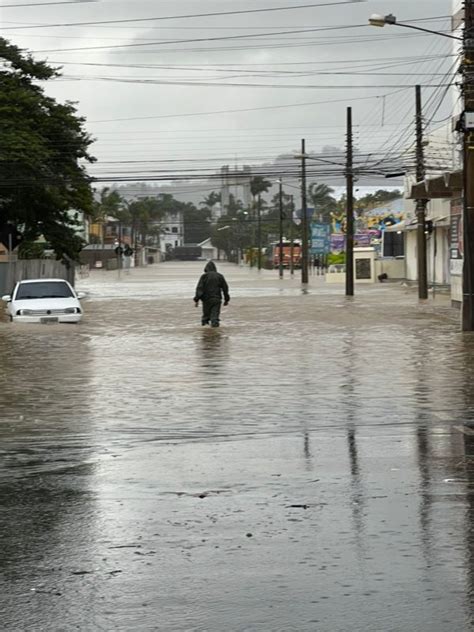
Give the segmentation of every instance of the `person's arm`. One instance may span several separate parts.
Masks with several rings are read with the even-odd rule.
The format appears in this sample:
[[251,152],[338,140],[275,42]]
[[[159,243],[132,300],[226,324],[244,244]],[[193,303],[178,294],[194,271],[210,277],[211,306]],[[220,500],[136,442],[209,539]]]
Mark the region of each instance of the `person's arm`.
[[206,276],[204,273],[200,278],[200,279],[197,285],[194,300],[197,305],[200,299],[201,301],[204,294],[205,282]]
[[229,303],[230,299],[229,290],[228,285],[224,277],[224,276],[221,275],[221,288],[223,292],[224,296],[224,304],[226,305]]

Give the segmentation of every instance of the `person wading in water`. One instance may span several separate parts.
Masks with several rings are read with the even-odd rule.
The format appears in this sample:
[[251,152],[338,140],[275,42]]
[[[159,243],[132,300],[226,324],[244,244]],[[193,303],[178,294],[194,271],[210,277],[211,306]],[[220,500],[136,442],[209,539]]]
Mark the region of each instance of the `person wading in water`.
[[217,272],[215,264],[212,261],[207,263],[204,272],[197,285],[194,301],[197,308],[199,301],[202,301],[202,306],[203,310],[202,317],[202,325],[204,326],[210,323],[212,327],[219,327],[220,323],[220,313],[222,302],[222,298],[224,298],[224,306],[227,306],[230,300],[228,285],[223,275]]

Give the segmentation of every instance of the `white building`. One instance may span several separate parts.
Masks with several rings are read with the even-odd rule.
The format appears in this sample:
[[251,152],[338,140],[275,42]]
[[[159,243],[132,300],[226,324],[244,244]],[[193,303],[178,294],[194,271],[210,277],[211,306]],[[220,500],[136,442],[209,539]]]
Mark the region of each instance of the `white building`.
[[164,219],[161,223],[160,246],[160,250],[163,255],[177,247],[180,247],[184,245],[184,217],[181,211],[167,213]]

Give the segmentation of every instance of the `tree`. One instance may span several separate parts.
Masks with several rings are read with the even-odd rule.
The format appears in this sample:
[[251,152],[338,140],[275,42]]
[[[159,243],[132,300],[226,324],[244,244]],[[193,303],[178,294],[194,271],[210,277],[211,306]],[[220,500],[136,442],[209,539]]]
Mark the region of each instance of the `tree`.
[[70,101],[63,104],[48,96],[36,82],[49,80],[60,75],[57,71],[43,62],[38,62],[0,37],[0,56],[2,60],[0,71],[0,100],[2,135],[0,145],[0,159],[2,166],[2,177],[0,181],[0,224],[14,224],[21,232],[25,241],[34,241],[43,235],[60,260],[77,259],[83,244],[82,240],[75,232],[75,222],[68,211],[75,210],[91,214],[93,210],[93,198],[89,177],[83,164],[94,160],[87,151],[93,140],[84,129],[84,120],[78,116],[75,106]]
[[252,196],[256,197],[260,194],[268,191],[272,187],[272,182],[268,180],[261,176],[254,176],[251,180],[250,185]]
[[392,190],[378,189],[375,193],[371,193],[366,195],[362,197],[357,200],[357,208],[364,210],[369,210],[378,206],[382,206],[387,203],[401,198],[404,194],[399,190]]
[[331,219],[331,214],[337,209],[337,200],[333,197],[334,191],[332,188],[325,184],[312,183],[309,187],[308,194],[315,211],[315,215],[322,223],[330,223]]
[[183,204],[184,233],[185,243],[200,243],[202,242],[211,236],[211,226],[212,212],[211,207],[207,206],[205,208],[201,209],[196,208],[192,203]]
[[243,202],[239,199],[235,198],[234,194],[229,194],[229,203],[225,206],[226,214],[231,218],[236,216],[243,211],[244,207]]
[[219,192],[213,191],[207,195],[199,204],[206,207],[206,208],[211,209],[217,204],[221,202],[221,193]]
[[147,245],[147,241],[150,236],[156,237],[160,232],[159,222],[161,221],[166,213],[161,196],[155,197],[149,196],[128,202],[123,209],[118,213],[117,218],[124,223],[128,223],[132,228],[132,238],[135,243],[139,237],[143,246]]
[[91,219],[97,222],[103,222],[107,216],[117,217],[124,208],[125,202],[118,191],[112,190],[107,186],[100,191],[99,199],[94,201]]

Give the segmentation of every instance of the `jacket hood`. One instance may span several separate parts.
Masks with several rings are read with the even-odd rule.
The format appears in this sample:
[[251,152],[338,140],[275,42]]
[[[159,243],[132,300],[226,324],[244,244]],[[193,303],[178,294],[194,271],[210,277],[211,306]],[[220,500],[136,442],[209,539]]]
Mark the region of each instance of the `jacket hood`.
[[206,273],[211,272],[216,272],[217,270],[216,266],[213,261],[209,261],[205,267],[205,271]]

